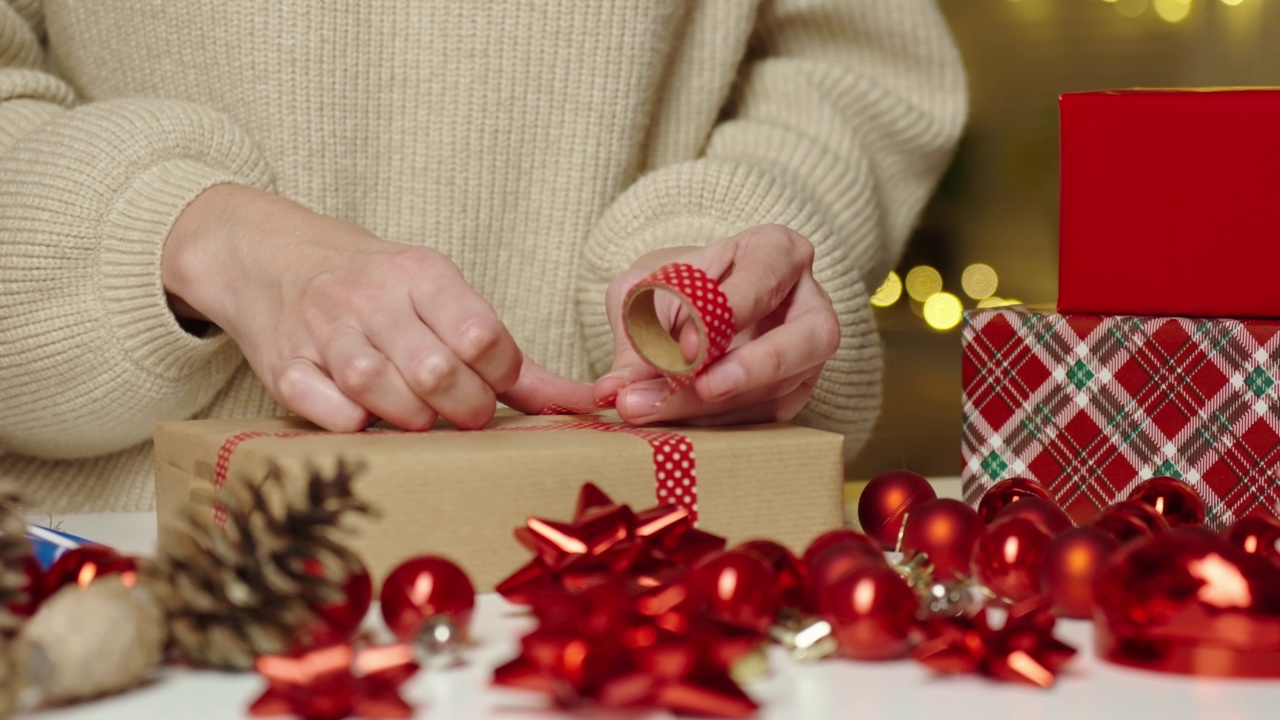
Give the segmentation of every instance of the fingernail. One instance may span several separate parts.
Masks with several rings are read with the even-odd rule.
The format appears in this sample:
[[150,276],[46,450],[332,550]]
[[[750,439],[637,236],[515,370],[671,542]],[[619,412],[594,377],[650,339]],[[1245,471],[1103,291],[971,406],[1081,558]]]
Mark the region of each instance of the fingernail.
[[625,414],[632,419],[639,419],[651,415],[663,397],[661,390],[644,387],[637,387],[628,390],[624,398]]
[[718,399],[738,391],[746,381],[745,373],[739,365],[731,363],[718,365],[710,369],[707,373],[704,381],[709,394],[709,399]]

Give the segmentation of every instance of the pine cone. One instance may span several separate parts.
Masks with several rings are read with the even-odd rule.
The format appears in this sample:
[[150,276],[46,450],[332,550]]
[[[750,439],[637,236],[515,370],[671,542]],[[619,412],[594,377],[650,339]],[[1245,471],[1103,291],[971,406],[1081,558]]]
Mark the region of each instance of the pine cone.
[[0,718],[8,718],[13,714],[22,679],[14,654],[13,636],[26,620],[24,616],[14,613],[11,608],[29,603],[32,577],[27,573],[33,562],[33,549],[26,536],[27,525],[19,510],[21,495],[17,488],[9,484],[0,484]]
[[279,654],[315,645],[324,633],[324,625],[313,609],[343,599],[343,586],[351,575],[364,569],[354,554],[331,537],[350,513],[371,514],[371,508],[353,494],[351,484],[359,470],[339,462],[336,472],[327,476],[311,468],[305,481],[287,482],[278,467],[272,467],[261,482],[241,481],[226,485],[221,497],[227,511],[225,529],[217,526],[207,512],[189,511],[185,525],[163,530],[156,561],[142,564],[142,576],[167,615],[172,644],[185,660],[198,665],[228,669],[250,669],[258,654]]
[[13,485],[0,485],[0,635],[11,636],[27,618],[13,612],[11,608],[29,603],[31,577],[28,573],[33,561],[33,549],[26,535],[27,525],[18,508],[21,500],[20,492]]

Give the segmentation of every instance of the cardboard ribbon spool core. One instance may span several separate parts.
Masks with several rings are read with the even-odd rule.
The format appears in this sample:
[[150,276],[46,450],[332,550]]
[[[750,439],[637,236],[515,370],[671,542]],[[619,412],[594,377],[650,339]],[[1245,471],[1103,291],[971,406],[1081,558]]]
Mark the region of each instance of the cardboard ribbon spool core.
[[[632,346],[641,357],[675,385],[681,384],[704,370],[725,352],[734,333],[732,312],[716,281],[697,268],[682,264],[672,264],[661,268],[637,284],[628,293],[622,310],[625,331]],[[657,292],[669,294],[679,301],[695,325],[698,338],[697,352],[692,360],[686,358],[678,342],[659,319],[656,307]]]
[[646,287],[633,292],[628,298],[625,309],[625,326],[628,337],[638,354],[662,373],[667,375],[680,376],[688,374],[701,366],[705,360],[707,341],[706,327],[688,299],[673,291],[661,288],[667,294],[675,295],[688,312],[697,327],[699,341],[696,357],[691,361],[686,359],[678,341],[663,326],[657,315],[656,304],[656,294],[660,288]]

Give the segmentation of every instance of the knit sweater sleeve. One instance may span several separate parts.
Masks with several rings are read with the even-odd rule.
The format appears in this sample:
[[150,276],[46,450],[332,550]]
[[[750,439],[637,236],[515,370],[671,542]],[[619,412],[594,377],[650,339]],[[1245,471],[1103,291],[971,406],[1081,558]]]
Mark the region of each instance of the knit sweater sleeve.
[[147,439],[157,421],[189,417],[209,402],[241,361],[236,347],[224,336],[197,337],[183,331],[168,308],[159,269],[163,241],[178,213],[201,192],[214,184],[230,182],[267,188],[272,176],[254,144],[225,117],[206,108],[174,101],[130,100],[83,103],[66,83],[44,69],[39,5],[32,0],[0,1],[0,450],[47,458],[87,457],[117,451]]
[[896,262],[924,204],[949,161],[965,121],[967,97],[962,64],[944,22],[932,0],[765,0],[731,101],[698,158],[667,165],[640,178],[610,205],[586,242],[579,277],[578,307],[594,371],[603,372],[611,363],[612,339],[602,300],[607,285],[641,255],[661,247],[706,244],[759,224],[780,223],[805,235],[816,247],[815,276],[831,296],[842,325],[842,338],[799,422],[845,433],[852,447],[860,446],[873,425],[880,398],[881,354],[867,294]]

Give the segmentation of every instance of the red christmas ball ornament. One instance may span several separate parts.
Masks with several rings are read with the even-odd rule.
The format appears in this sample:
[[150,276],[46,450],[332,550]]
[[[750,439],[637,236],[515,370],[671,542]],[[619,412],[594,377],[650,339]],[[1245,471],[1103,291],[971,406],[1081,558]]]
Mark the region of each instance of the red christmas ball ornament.
[[867,536],[851,529],[841,528],[823,533],[814,539],[805,550],[801,558],[802,565],[807,566],[812,563],[813,559],[825,549],[834,545],[847,543],[864,545],[867,549],[882,553],[883,547]]
[[1137,486],[1127,499],[1139,501],[1151,507],[1167,521],[1170,527],[1175,528],[1186,525],[1203,525],[1206,513],[1204,502],[1194,490],[1184,483],[1172,477],[1154,477]]
[[1237,521],[1225,531],[1224,536],[1230,544],[1247,552],[1275,561],[1280,560],[1280,521],[1270,517],[1261,515],[1251,515]]
[[774,593],[782,607],[799,608],[803,603],[805,575],[799,560],[791,550],[775,541],[760,539],[746,542],[734,549],[755,556],[763,561],[774,573]]
[[1160,671],[1210,676],[1280,678],[1280,574],[1274,564],[1257,555],[1247,553],[1216,534],[1180,529],[1122,549],[1101,572],[1095,585],[1095,636],[1098,655],[1108,661]]
[[775,589],[776,579],[773,571],[756,555],[739,551],[726,551],[702,561],[694,570],[693,582],[694,592],[707,599],[707,615],[729,623],[762,632],[771,625],[779,607],[779,599]]
[[1033,480],[1025,478],[1010,478],[998,482],[987,491],[980,500],[978,507],[978,513],[984,523],[991,523],[1000,511],[1012,504],[1027,498],[1049,499],[1047,491],[1038,483]]
[[1012,503],[1003,508],[996,516],[996,521],[1014,517],[1024,517],[1039,523],[1052,537],[1075,526],[1068,515],[1051,499],[1027,496],[1018,502]]
[[805,594],[805,608],[812,612],[821,612],[824,606],[824,600],[829,596],[831,586],[846,575],[858,570],[874,567],[889,567],[884,554],[868,542],[852,540],[828,545],[815,554],[806,553],[806,560],[804,564],[806,579]]
[[1139,540],[1143,540],[1168,533],[1170,529],[1168,522],[1150,506],[1135,500],[1127,500],[1112,505],[1092,521],[1091,525],[1112,535],[1123,545]]
[[973,562],[974,572],[984,586],[1003,600],[1014,604],[1039,594],[1041,568],[1046,549],[1052,539],[1048,531],[1030,516],[1008,516],[988,526],[974,549]]
[[971,561],[974,548],[984,529],[983,523],[975,510],[964,503],[954,499],[934,499],[922,504],[911,513],[904,526],[903,537],[903,552],[908,556],[920,553],[926,553],[933,567],[935,580],[948,581],[968,576],[971,571]]
[[1070,618],[1085,619],[1091,618],[1094,601],[1094,581],[1119,549],[1120,541],[1100,528],[1086,526],[1069,530],[1052,539],[1045,550],[1039,578],[1041,592],[1049,597],[1057,615]]
[[[351,570],[342,589],[343,595],[342,599],[326,605],[315,606],[313,610],[325,625],[326,631],[318,634],[317,644],[340,641],[351,638],[359,628],[368,612],[372,600],[373,590],[371,578],[362,564]],[[305,566],[307,571],[317,577],[322,575],[323,569],[319,563],[309,559]]]
[[883,472],[876,476],[867,484],[859,498],[857,511],[860,525],[863,531],[883,547],[889,549],[896,549],[903,518],[922,504],[936,498],[935,491],[925,478],[913,472],[902,470]]
[[901,657],[908,651],[912,632],[916,625],[916,609],[919,601],[904,579],[892,569],[880,567],[869,567],[847,574],[832,586],[823,616],[831,625],[840,655],[859,660],[889,660]]
[[75,584],[85,588],[95,579],[102,576],[119,574],[126,585],[131,586],[136,582],[136,565],[133,559],[126,557],[107,547],[98,545],[86,545],[66,551],[59,556],[45,573],[42,582],[42,596],[48,598],[65,586]]
[[418,556],[405,561],[395,568],[384,581],[380,594],[380,610],[387,626],[401,641],[414,642],[426,620],[442,616],[449,619],[464,638],[475,603],[475,591],[470,579],[458,566],[449,560],[438,556]]

